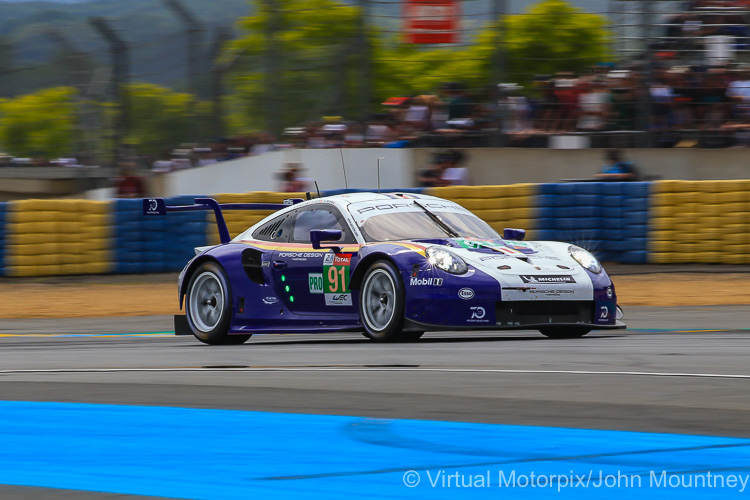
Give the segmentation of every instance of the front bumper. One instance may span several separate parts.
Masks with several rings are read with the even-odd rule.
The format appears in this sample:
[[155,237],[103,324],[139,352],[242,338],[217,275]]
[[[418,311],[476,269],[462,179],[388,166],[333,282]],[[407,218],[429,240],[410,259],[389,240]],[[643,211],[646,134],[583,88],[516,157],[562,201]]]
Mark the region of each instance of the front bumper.
[[536,329],[553,326],[558,327],[583,327],[593,329],[626,329],[625,323],[616,319],[617,311],[615,302],[603,302],[599,300],[534,300],[530,301],[454,302],[452,308],[442,308],[442,314],[438,312],[438,304],[430,304],[431,314],[423,314],[419,317],[407,317],[407,329],[416,330],[426,328],[444,330],[505,329]]

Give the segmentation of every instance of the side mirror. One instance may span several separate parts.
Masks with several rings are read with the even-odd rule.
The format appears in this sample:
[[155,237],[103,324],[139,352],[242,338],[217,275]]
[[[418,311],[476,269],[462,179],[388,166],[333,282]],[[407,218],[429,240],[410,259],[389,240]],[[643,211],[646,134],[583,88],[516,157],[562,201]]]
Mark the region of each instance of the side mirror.
[[341,230],[335,229],[314,229],[310,231],[310,240],[314,249],[321,249],[321,242],[332,241],[336,241],[340,240],[343,234]]
[[508,240],[523,241],[527,232],[523,229],[505,228],[503,232],[503,239]]

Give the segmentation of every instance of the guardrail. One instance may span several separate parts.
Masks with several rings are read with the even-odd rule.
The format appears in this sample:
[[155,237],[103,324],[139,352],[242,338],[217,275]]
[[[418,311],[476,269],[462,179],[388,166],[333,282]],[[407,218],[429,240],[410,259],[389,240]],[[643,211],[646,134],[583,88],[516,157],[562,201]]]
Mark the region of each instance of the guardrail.
[[[456,201],[475,213],[500,232],[506,227],[525,228],[530,240],[551,240],[568,241],[589,249],[605,262],[640,263],[705,263],[750,264],[750,180],[726,181],[666,181],[627,183],[598,182],[493,186],[468,186],[404,190],[415,193],[423,192]],[[31,276],[81,274],[168,272],[180,270],[192,255],[194,247],[218,243],[213,215],[199,212],[176,213],[164,218],[149,218],[141,216],[141,200],[114,200],[106,202],[78,200],[25,200],[0,204],[0,274],[8,276]],[[284,198],[303,196],[298,193],[257,192],[244,194],[214,194],[219,202],[280,203]],[[272,212],[226,212],[225,217],[231,235],[236,235]],[[196,195],[168,198],[169,204],[191,204]],[[338,194],[340,190],[321,193],[325,195]]]

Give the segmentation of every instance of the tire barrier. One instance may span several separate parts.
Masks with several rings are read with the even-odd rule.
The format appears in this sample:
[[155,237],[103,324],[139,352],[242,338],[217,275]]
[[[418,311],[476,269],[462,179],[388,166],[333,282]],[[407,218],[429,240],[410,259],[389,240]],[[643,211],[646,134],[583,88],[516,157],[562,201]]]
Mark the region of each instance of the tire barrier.
[[650,229],[648,246],[649,262],[658,263],[694,263],[750,264],[750,180],[694,181],[669,180],[654,183],[651,197],[652,213],[649,223]]
[[112,272],[112,251],[110,243],[112,232],[112,225],[109,202],[74,200],[24,200],[8,203],[6,207],[5,238],[5,274],[12,276],[91,274]]
[[5,228],[6,211],[8,203],[0,203],[0,275],[5,275],[5,251],[6,253],[5,237],[6,233]]
[[537,239],[570,242],[591,251],[601,260],[628,263],[647,263],[648,222],[649,218],[649,196],[650,182],[581,182],[576,183],[541,184],[536,199]]
[[[640,263],[705,263],[750,264],[750,180],[724,181],[666,181],[625,183],[599,182],[494,186],[463,186],[421,189],[387,190],[382,192],[426,193],[458,202],[485,220],[500,233],[507,227],[527,229],[527,240],[549,240],[566,241],[587,248],[605,262]],[[77,200],[24,200],[0,204],[0,274],[10,276],[29,276],[107,273],[143,273],[179,271],[194,254],[193,248],[219,243],[213,212],[175,212],[166,217],[142,217],[142,200],[115,200],[108,202]],[[287,198],[304,197],[304,193],[255,192],[243,194],[221,194],[212,196],[222,203],[280,203]],[[235,236],[268,215],[271,211],[228,211],[224,214],[231,237]],[[196,195],[168,198],[167,204],[192,204]],[[339,191],[325,191],[325,196]]]
[[[165,272],[181,270],[187,261],[195,255],[194,248],[207,245],[206,230],[207,222],[206,213],[201,211],[172,213],[165,217],[143,217],[142,212],[142,201],[138,199],[121,199],[113,201],[110,205],[114,221],[114,233],[112,241],[114,264],[112,271],[116,273],[144,273]],[[168,205],[192,204],[196,196],[179,196],[165,199]]]

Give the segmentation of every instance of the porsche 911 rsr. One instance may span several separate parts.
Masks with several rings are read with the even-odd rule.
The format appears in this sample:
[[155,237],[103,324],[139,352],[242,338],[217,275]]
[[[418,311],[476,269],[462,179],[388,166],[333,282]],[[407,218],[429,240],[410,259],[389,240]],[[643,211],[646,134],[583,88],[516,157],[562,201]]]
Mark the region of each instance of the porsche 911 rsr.
[[[198,249],[179,276],[179,300],[186,313],[175,317],[176,334],[191,334],[206,344],[236,344],[245,342],[254,333],[279,333],[359,331],[376,342],[417,340],[425,331],[534,329],[552,338],[579,337],[595,329],[624,329],[613,283],[596,258],[583,248],[563,242],[525,242],[523,229],[506,229],[502,236],[474,214],[454,202],[422,194],[354,193],[308,200],[287,200],[287,204],[220,204],[209,198],[197,198],[192,206],[167,206],[163,199],[144,199],[144,215],[164,215],[170,211],[213,210],[216,216],[221,244]],[[279,209],[231,240],[221,210],[258,210]]]

